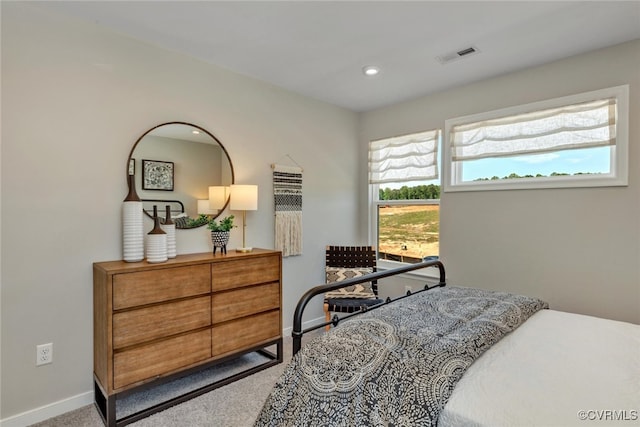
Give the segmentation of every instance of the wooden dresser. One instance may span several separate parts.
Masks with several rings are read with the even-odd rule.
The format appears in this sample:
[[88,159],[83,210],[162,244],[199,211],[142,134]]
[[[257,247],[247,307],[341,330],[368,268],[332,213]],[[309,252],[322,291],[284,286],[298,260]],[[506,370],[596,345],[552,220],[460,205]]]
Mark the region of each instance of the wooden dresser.
[[[164,263],[154,264],[145,262],[129,263],[122,261],[101,262],[93,264],[94,332],[94,364],[95,402],[108,427],[128,424],[163,409],[278,363],[282,362],[281,280],[282,276],[282,258],[280,252],[255,248],[250,254],[231,251],[225,255],[208,253],[181,255]],[[116,419],[116,398],[171,380],[255,350],[267,357],[265,363],[132,415]],[[276,349],[275,354],[265,348],[274,345]]]

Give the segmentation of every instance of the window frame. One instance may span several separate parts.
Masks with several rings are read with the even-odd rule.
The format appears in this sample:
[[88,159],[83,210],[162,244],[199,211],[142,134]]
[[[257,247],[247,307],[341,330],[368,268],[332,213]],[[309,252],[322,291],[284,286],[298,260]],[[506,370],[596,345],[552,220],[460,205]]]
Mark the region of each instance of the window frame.
[[[445,124],[442,155],[442,171],[441,192],[509,190],[524,189],[569,188],[628,186],[628,133],[629,111],[629,84],[613,87],[521,105],[480,113],[445,120]],[[464,166],[464,161],[452,162],[450,133],[453,126],[468,123],[510,116],[535,111],[592,101],[604,98],[616,98],[617,106],[616,131],[616,144],[611,147],[611,163],[610,174],[589,174],[547,177],[473,181],[462,182],[462,170]]]
[[[384,188],[388,183],[369,183],[368,179],[367,183],[369,191],[369,216],[368,239],[371,245],[376,248],[376,255],[379,250],[378,219],[379,206],[384,205],[440,205],[440,199],[416,199],[394,200],[379,200],[379,194],[380,188]],[[377,262],[377,270],[384,270],[398,267],[409,263],[396,261],[379,259],[378,257]],[[419,134],[433,130],[437,131],[437,149],[441,151],[443,144],[443,132],[442,128],[430,129],[432,130],[412,132],[401,136],[409,136],[415,134]],[[408,272],[407,277],[438,277],[439,272],[429,271],[433,269],[425,269],[409,273]],[[441,163],[437,167],[439,174],[438,178],[441,191],[442,191],[442,174]],[[393,136],[388,138],[379,138],[374,141],[394,138]],[[409,185],[414,181],[410,181],[405,183]],[[438,157],[436,162],[442,158]]]

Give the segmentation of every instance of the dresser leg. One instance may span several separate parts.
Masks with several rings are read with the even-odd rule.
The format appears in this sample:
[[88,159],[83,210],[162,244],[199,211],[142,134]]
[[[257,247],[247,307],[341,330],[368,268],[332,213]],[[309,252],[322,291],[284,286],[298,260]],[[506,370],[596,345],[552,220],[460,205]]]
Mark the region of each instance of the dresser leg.
[[106,396],[103,392],[101,388],[96,380],[94,380],[94,402],[103,421],[107,427],[116,427],[116,395]]
[[117,396],[113,395],[107,398],[107,427],[115,427],[116,425],[116,397]]

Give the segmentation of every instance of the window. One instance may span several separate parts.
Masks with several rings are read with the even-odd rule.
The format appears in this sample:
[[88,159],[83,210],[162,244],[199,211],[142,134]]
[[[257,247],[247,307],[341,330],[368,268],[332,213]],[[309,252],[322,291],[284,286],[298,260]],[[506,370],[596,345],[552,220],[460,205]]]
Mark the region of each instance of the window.
[[441,130],[432,130],[424,132],[373,141],[369,145],[369,174],[371,209],[371,231],[372,241],[377,241],[378,256],[380,260],[416,263],[427,257],[439,255],[439,209],[440,187],[438,171],[438,150],[441,138]]
[[492,190],[526,188],[581,187],[627,185],[628,105],[628,85],[612,88],[469,116],[447,120],[445,125],[446,147],[444,154],[445,164],[444,191]]

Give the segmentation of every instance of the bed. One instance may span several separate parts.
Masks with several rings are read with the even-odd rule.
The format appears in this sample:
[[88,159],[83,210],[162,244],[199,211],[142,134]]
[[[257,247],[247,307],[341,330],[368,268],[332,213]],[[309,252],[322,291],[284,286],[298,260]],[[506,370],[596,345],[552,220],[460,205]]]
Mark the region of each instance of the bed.
[[302,312],[314,295],[366,279],[361,278],[313,288],[300,299],[294,318],[294,356],[267,399],[255,426],[519,426],[612,425],[640,425],[640,325],[550,310],[545,302],[537,298],[479,289],[445,286],[444,268],[440,261],[429,261],[417,265],[371,274],[368,279],[379,279],[421,268],[438,267],[441,280],[434,286],[426,285],[423,291],[394,300],[342,321],[332,320],[339,326],[311,340],[301,348],[300,341],[303,334],[324,326],[318,325],[303,331],[301,327]]

